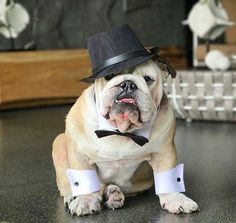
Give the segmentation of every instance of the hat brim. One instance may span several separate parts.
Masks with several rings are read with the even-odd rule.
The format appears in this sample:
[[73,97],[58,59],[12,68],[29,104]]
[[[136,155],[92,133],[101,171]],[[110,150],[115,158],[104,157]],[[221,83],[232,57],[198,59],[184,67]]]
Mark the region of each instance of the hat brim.
[[155,47],[148,50],[152,53],[144,56],[135,57],[112,65],[105,68],[99,72],[95,75],[90,76],[82,79],[81,81],[88,83],[91,83],[95,81],[95,79],[101,78],[112,74],[117,74],[124,70],[134,67],[140,64],[141,64],[157,55],[159,52],[160,51],[158,47]]

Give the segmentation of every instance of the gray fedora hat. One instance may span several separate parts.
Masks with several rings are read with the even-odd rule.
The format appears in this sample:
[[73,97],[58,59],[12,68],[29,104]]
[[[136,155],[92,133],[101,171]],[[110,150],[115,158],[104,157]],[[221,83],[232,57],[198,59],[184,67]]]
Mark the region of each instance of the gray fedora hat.
[[126,69],[133,67],[146,61],[152,58],[160,52],[159,48],[155,47],[148,50],[144,48],[144,47],[134,32],[128,24],[124,24],[107,32],[103,32],[89,38],[87,44],[91,62],[92,66],[92,75],[86,78],[82,79],[82,81],[87,82],[92,82],[96,79],[107,76],[113,74],[117,74]]

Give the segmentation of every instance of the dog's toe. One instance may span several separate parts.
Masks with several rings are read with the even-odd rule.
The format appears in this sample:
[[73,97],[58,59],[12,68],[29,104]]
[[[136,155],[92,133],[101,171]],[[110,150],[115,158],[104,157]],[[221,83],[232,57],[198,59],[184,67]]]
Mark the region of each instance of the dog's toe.
[[104,194],[105,203],[104,203],[106,208],[111,209],[116,209],[121,208],[124,204],[125,197],[119,187],[115,185],[110,185],[106,187]]
[[69,213],[70,213],[69,206],[70,204],[74,199],[75,198],[70,195],[67,196],[65,196],[64,199],[64,204],[65,210]]

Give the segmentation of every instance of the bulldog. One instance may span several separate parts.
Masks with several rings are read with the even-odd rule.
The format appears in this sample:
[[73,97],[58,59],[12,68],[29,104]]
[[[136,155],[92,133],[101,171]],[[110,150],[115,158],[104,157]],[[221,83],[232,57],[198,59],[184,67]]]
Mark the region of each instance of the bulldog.
[[[177,158],[174,140],[176,122],[174,114],[163,91],[163,82],[170,73],[174,77],[175,73],[171,72],[172,68],[160,59],[150,59],[129,69],[126,69],[115,75],[109,75],[95,79],[94,83],[84,91],[70,110],[66,118],[66,123],[65,132],[57,136],[53,144],[53,150],[52,154],[56,173],[57,185],[61,196],[64,197],[64,205],[71,214],[79,216],[95,214],[101,211],[103,206],[110,209],[115,209],[120,208],[124,205],[125,197],[135,195],[151,188],[153,184],[153,174],[167,171],[176,167],[177,163]],[[91,170],[96,173],[99,184],[99,190],[89,193],[73,196],[72,191],[71,183],[66,173],[68,169],[83,171]],[[182,193],[177,192],[175,193],[164,193],[158,194],[161,207],[166,210],[172,213],[190,213],[199,210],[197,203],[186,196]],[[134,140],[130,135],[144,130],[148,133],[148,140],[141,145]],[[107,125],[111,126],[116,129],[118,134],[112,134],[104,136],[99,134],[99,130],[103,128],[101,121]]]

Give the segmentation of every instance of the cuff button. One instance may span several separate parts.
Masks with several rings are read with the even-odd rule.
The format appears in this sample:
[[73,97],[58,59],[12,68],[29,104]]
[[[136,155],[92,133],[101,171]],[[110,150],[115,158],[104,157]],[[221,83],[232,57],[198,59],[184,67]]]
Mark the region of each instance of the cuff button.
[[74,183],[75,186],[79,186],[79,183],[77,182]]
[[180,182],[181,180],[181,178],[179,176],[177,179],[177,182]]

